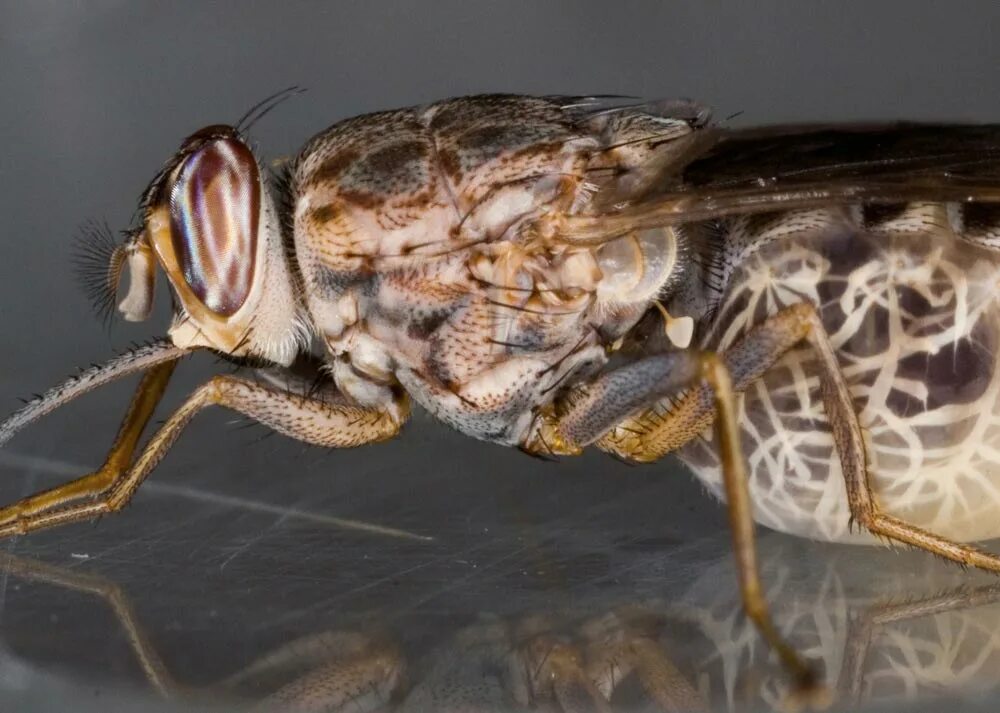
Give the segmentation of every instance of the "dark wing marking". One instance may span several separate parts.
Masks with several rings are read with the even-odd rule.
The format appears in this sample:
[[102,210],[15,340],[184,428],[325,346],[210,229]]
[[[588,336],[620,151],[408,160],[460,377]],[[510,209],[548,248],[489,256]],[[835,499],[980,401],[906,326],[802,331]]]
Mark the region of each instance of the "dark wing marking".
[[670,143],[674,158],[648,178],[643,190],[621,199],[610,190],[595,194],[590,213],[566,219],[567,238],[573,242],[598,243],[632,229],[713,219],[729,215],[779,210],[806,209],[845,203],[961,202],[1000,203],[1000,125],[928,125],[899,123],[886,125],[782,126],[742,130],[705,128]]
[[769,184],[788,187],[805,181],[856,182],[865,179],[905,181],[918,175],[961,178],[989,175],[995,180],[1000,176],[1000,125],[931,125],[898,123],[887,125],[804,126],[783,126],[744,130],[714,131],[712,145],[682,168],[683,183],[691,188],[706,187],[753,187],[763,180]]

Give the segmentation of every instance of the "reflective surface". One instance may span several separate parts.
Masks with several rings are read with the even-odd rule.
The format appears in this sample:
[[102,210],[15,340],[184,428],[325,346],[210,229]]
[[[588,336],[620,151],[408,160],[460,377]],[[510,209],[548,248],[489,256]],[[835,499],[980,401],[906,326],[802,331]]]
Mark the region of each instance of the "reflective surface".
[[[610,695],[615,710],[774,710],[786,696],[785,678],[740,611],[722,512],[672,465],[630,468],[596,456],[550,464],[467,441],[427,421],[417,423],[397,444],[333,456],[228,432],[208,418],[179,445],[129,509],[92,527],[62,528],[6,544],[2,574],[2,695],[21,704],[35,696],[55,710],[63,700],[117,701],[126,711],[148,699],[176,711],[199,705],[221,710],[360,710],[593,710],[587,696]],[[972,707],[1000,687],[1000,589],[994,578],[957,569],[919,553],[820,544],[769,532],[761,538],[763,573],[778,624],[796,646],[820,663],[841,711],[956,697]],[[4,452],[4,498],[80,471],[73,464]],[[416,452],[435,454],[433,468],[417,459]]]
[[[783,677],[739,612],[723,512],[675,462],[631,468],[596,454],[552,464],[467,440],[419,415],[396,443],[330,454],[252,429],[233,428],[231,414],[201,415],[125,512],[101,521],[0,543],[9,558],[0,563],[0,711],[242,710],[324,690],[328,700],[362,689],[343,709],[386,703],[388,709],[552,710],[582,690],[574,667],[616,673],[615,708],[630,710],[712,707],[723,710],[770,710],[783,695]],[[102,330],[73,281],[69,251],[77,226],[92,216],[125,228],[139,192],[181,138],[205,123],[236,120],[253,102],[294,83],[311,89],[266,117],[252,132],[265,159],[281,158],[326,125],[352,114],[481,91],[632,93],[645,96],[692,97],[716,106],[720,116],[743,110],[734,123],[881,118],[998,120],[1000,95],[990,91],[1000,60],[993,2],[970,4],[959,14],[943,6],[756,3],[731,8],[704,3],[633,3],[625,14],[612,3],[413,3],[330,5],[288,2],[233,8],[223,3],[0,2],[0,208],[1,400],[11,412],[19,398],[58,382],[76,366],[106,359],[115,347],[162,333],[167,322],[162,297],[149,323]],[[769,533],[761,541],[764,577],[778,622],[796,644],[822,662],[842,710],[941,710],[994,710],[997,681],[995,578],[962,571],[917,553],[821,545]],[[112,387],[48,418],[0,451],[0,501],[5,502],[95,467],[112,439],[130,387]],[[184,364],[163,413],[218,366],[205,357]],[[670,695],[625,671],[658,671]],[[563,664],[563,688],[542,681],[554,662]],[[628,665],[599,667],[611,657]]]

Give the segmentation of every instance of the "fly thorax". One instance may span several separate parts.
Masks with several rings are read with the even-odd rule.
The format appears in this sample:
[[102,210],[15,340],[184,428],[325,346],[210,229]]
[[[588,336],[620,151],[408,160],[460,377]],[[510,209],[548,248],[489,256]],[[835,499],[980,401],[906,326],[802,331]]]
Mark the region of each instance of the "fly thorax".
[[334,348],[344,350],[331,360],[331,372],[339,390],[357,403],[364,406],[380,407],[392,401],[392,392],[394,361],[390,352],[386,345],[363,330],[355,328],[347,333]]
[[678,272],[678,240],[672,228],[653,228],[633,232],[605,244],[596,250],[595,257],[602,276],[597,288],[597,298],[599,303],[611,305],[624,305],[647,302],[656,299]]
[[334,354],[346,350],[335,345],[349,342],[351,331],[360,319],[359,302],[356,294],[349,292],[329,301],[313,300],[312,307],[313,317],[319,332],[330,347]]
[[[594,258],[601,275],[596,287],[595,314],[603,332],[612,336],[624,334],[645,312],[651,303],[661,298],[680,277],[683,271],[681,256],[681,243],[675,230],[669,226],[634,231],[602,245],[594,250]],[[675,315],[685,320],[682,324],[687,324],[688,318],[683,315]]]
[[600,279],[600,272],[593,255],[589,249],[571,249],[558,246],[525,246],[505,241],[487,246],[483,251],[475,253],[469,260],[469,270],[474,280],[488,289],[491,299],[508,306],[540,313],[557,313],[584,309],[592,299]]

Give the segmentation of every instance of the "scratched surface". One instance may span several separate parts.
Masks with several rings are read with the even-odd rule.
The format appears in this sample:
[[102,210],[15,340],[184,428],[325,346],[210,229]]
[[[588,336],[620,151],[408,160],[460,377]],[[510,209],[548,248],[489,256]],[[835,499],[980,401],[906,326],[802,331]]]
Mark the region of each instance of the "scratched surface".
[[[301,680],[333,682],[350,664],[342,642],[363,637],[408,674],[392,699],[400,711],[425,709],[406,702],[434,693],[442,711],[462,686],[483,710],[520,710],[505,666],[543,636],[593,656],[594,640],[609,646],[623,635],[654,643],[659,659],[677,669],[700,699],[715,709],[770,710],[781,701],[785,681],[739,613],[722,512],[675,466],[630,468],[599,457],[545,464],[498,448],[485,449],[423,419],[383,449],[330,454],[304,450],[276,438],[257,442],[260,431],[226,429],[225,418],[208,418],[165,463],[127,511],[94,525],[58,530],[5,544],[0,570],[0,701],[89,700],[130,710],[149,704],[156,710],[245,710]],[[842,708],[956,696],[972,707],[998,686],[1000,650],[1000,591],[991,577],[969,575],[919,554],[819,545],[772,533],[761,538],[764,574],[779,626],[824,669]],[[82,471],[85,463],[26,454],[42,451],[25,435],[25,446],[0,453],[4,500]],[[101,406],[81,406],[62,432],[82,444]],[[613,699],[623,710],[646,700],[636,685],[622,685]],[[275,672],[259,665],[295,653]]]
[[[739,612],[723,513],[674,462],[633,469],[598,455],[553,464],[469,441],[419,415],[397,442],[340,454],[308,449],[216,412],[200,416],[126,511],[94,525],[78,525],[0,544],[0,711],[244,711],[277,695],[343,688],[352,674],[382,667],[342,708],[359,711],[382,702],[396,710],[521,710],[550,704],[543,690],[532,703],[522,687],[528,654],[556,645],[589,661],[611,656],[623,642],[647,655],[634,665],[676,673],[673,709],[771,710],[779,704],[785,680]],[[167,301],[161,295],[150,323],[101,329],[73,282],[68,247],[79,223],[93,216],[125,228],[139,192],[182,137],[203,125],[234,120],[256,100],[294,83],[311,90],[267,116],[252,132],[266,158],[280,158],[330,123],[353,114],[473,92],[579,93],[606,92],[703,99],[739,122],[890,118],[998,120],[1000,93],[991,90],[1000,61],[995,2],[967,3],[959,14],[942,4],[632,3],[624,13],[613,3],[396,3],[240,5],[238,13],[224,3],[0,2],[0,326],[0,402],[4,410],[118,347],[163,333]],[[966,573],[919,554],[818,545],[768,533],[761,542],[765,581],[778,624],[801,650],[820,662],[837,697],[836,710],[993,710],[1000,690],[1000,611],[992,578]],[[0,452],[0,501],[6,502],[99,464],[130,391],[126,383],[82,400],[26,432]],[[164,405],[164,414],[216,366],[203,356],[184,365]],[[657,709],[633,675],[614,691],[615,709]]]

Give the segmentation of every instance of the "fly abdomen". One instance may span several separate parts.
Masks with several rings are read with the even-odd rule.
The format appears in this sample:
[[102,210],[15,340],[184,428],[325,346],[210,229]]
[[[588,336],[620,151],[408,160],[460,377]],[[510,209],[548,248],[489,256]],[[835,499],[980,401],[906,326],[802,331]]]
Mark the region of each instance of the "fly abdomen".
[[[1000,340],[1000,256],[982,236],[989,235],[985,211],[962,210],[966,229],[960,233],[948,219],[949,205],[929,203],[847,210],[824,228],[760,244],[732,269],[701,345],[722,352],[776,311],[802,301],[816,306],[853,399],[865,442],[867,465],[877,502],[889,514],[959,541],[986,539],[1000,535],[1000,474],[995,454],[1000,451],[1000,370],[996,356]],[[851,530],[844,477],[823,400],[817,359],[805,343],[787,354],[742,395],[739,417],[757,520],[773,528],[822,540],[872,540],[870,536]],[[713,489],[720,486],[719,462],[709,433],[708,440],[691,443],[680,452],[682,457]]]
[[1000,249],[1000,203],[970,202],[945,203],[921,202],[902,204],[874,204],[865,206],[857,212],[859,226],[872,232],[887,234],[952,234],[959,239],[977,246],[993,250]]

